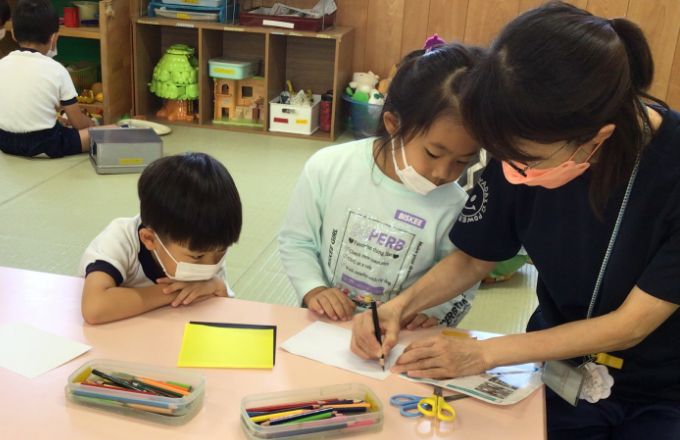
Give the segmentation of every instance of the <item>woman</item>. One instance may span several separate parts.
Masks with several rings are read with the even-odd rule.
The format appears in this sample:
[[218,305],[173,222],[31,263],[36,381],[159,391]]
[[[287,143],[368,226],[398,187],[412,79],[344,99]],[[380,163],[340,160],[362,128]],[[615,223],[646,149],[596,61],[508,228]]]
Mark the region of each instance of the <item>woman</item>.
[[487,274],[494,263],[511,257],[523,245],[539,271],[537,291],[539,306],[528,324],[528,333],[480,341],[441,337],[414,342],[401,357],[393,371],[421,377],[449,377],[480,373],[495,366],[547,360],[546,369],[552,372],[557,360],[569,360],[573,373],[583,375],[586,384],[593,385],[593,354],[608,353],[615,360],[597,368],[613,378],[613,386],[591,387],[578,399],[578,391],[556,390],[564,397],[579,400],[573,407],[547,388],[548,431],[551,439],[680,438],[680,318],[676,312],[680,303],[680,115],[646,93],[652,80],[653,65],[648,45],[638,26],[624,19],[607,20],[561,2],[554,2],[523,14],[507,25],[493,44],[488,56],[472,71],[461,101],[465,126],[494,156],[449,236],[457,249],[412,286],[379,309],[381,324],[386,332],[382,349],[373,337],[370,317],[363,314],[355,317],[352,350],[363,358],[375,358],[392,348],[397,340],[400,323],[421,310],[456,296]]

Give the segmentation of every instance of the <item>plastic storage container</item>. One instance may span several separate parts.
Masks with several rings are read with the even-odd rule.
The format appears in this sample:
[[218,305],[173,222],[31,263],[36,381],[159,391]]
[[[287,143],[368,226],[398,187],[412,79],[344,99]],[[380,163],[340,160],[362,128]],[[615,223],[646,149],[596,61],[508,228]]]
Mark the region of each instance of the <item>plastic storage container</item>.
[[[85,363],[70,375],[65,390],[67,399],[76,403],[123,415],[136,417],[167,424],[179,425],[185,423],[197,413],[202,405],[205,392],[205,380],[202,374],[173,369],[111,360],[97,359]],[[188,393],[182,397],[168,397],[134,391],[122,391],[101,386],[85,385],[81,383],[89,377],[98,378],[90,373],[94,369],[109,374],[113,373],[117,377],[123,377],[134,376],[135,378],[150,379],[167,383],[186,385],[190,387]]]
[[240,80],[254,76],[257,73],[258,63],[254,61],[249,61],[221,58],[214,58],[209,60],[209,76],[215,78],[220,78]]
[[180,5],[196,6],[205,7],[217,7],[225,5],[225,0],[161,0],[163,4]]
[[[325,439],[352,435],[358,433],[376,432],[381,430],[384,418],[382,404],[372,390],[363,384],[349,383],[308,389],[294,390],[247,396],[242,399],[241,406],[241,424],[249,439],[253,440],[278,438],[285,439]],[[315,401],[334,398],[362,400],[370,403],[372,407],[368,412],[363,413],[347,414],[336,420],[330,419],[307,422],[268,426],[260,425],[252,421],[248,414],[247,410],[251,408],[300,402]]]
[[318,18],[291,16],[283,16],[271,15],[267,13],[270,8],[261,7],[248,11],[244,11],[239,14],[239,21],[241,25],[248,26],[256,26],[275,27],[293,30],[297,30],[318,32],[333,27],[335,20],[336,13],[328,14]]
[[346,104],[348,110],[344,113],[349,115],[349,126],[353,134],[355,139],[360,139],[368,137],[375,136],[382,111],[382,105],[371,104],[355,101],[347,95],[343,95],[343,100]]
[[319,128],[319,111],[321,95],[313,95],[313,104],[311,107],[301,106],[295,106],[287,104],[281,104],[278,96],[270,102],[270,110],[269,114],[270,120],[270,131],[311,135]]
[[72,4],[78,8],[78,12],[79,20],[81,25],[90,25],[94,24],[98,21],[99,17],[99,2],[95,1],[73,1]]
[[184,2],[180,0],[177,4],[169,4],[160,0],[152,0],[148,2],[147,13],[148,17],[153,17],[157,16],[181,20],[205,21],[227,23],[234,23],[239,14],[239,6],[238,2],[233,1],[229,3],[220,2],[217,6],[198,6],[192,3]]

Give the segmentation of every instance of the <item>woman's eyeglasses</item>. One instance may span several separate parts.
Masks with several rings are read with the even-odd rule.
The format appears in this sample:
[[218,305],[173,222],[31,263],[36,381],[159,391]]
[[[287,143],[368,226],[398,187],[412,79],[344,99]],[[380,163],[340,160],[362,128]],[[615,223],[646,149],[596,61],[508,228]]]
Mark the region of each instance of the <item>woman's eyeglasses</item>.
[[553,158],[557,154],[573,142],[571,141],[567,141],[547,157],[543,159],[538,160],[528,164],[526,163],[520,162],[518,163],[522,166],[518,166],[514,161],[507,160],[506,163],[519,174],[523,177],[527,177],[527,171]]

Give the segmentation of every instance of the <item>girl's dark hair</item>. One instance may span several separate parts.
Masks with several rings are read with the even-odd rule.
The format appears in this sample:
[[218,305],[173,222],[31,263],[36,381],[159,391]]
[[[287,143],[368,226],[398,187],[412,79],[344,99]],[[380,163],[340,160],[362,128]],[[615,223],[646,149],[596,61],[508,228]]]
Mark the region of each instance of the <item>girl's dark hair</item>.
[[12,13],[13,35],[18,43],[34,43],[45,44],[49,42],[51,36],[59,30],[59,17],[51,1],[47,0],[18,0],[16,7]]
[[664,103],[646,93],[653,79],[653,63],[650,49],[642,32],[635,24],[625,19],[607,20],[565,3],[554,1],[521,15],[508,24],[493,43],[488,55],[471,72],[461,97],[461,109],[466,127],[494,157],[500,160],[532,161],[538,159],[524,152],[517,144],[522,138],[544,144],[566,140],[581,144],[593,138],[605,124],[615,124],[615,131],[599,150],[598,162],[593,163],[590,199],[594,211],[600,215],[612,190],[629,177],[638,153],[644,145],[644,132],[639,120],[649,122],[640,99],[647,98],[667,107]]
[[[380,139],[379,147],[375,152],[376,161],[384,148],[395,138],[407,140],[428,130],[439,116],[447,114],[460,118],[458,94],[461,88],[462,81],[471,67],[480,59],[484,52],[481,48],[452,43],[435,48],[426,53],[422,50],[413,51],[405,56],[400,63],[397,71],[389,86],[376,134]],[[384,114],[390,112],[398,117],[399,123],[396,132],[390,135],[384,124]]]
[[209,155],[201,153],[188,153],[161,158],[151,163],[143,172],[138,182],[138,193],[140,201],[140,213],[142,224],[154,230],[163,240],[167,239],[196,251],[206,251],[229,247],[238,240],[242,225],[242,208],[240,199],[235,183],[224,165]]
[[11,10],[7,0],[0,0],[0,25],[4,25],[11,17]]

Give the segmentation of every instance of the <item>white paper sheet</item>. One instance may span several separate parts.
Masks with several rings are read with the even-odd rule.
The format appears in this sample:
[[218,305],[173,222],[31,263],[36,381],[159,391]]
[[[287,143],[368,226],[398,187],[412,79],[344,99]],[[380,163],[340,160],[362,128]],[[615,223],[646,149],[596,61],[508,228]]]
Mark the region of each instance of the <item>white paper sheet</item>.
[[41,330],[23,323],[8,323],[0,326],[0,367],[4,368],[29,378],[34,378],[51,370],[90,350],[90,346],[70,340],[61,336]]
[[398,344],[391,351],[389,355],[385,360],[385,369],[384,373],[377,360],[366,361],[353,354],[350,349],[351,335],[351,330],[320,322],[315,322],[283,343],[280,347],[288,352],[356,373],[384,381],[390,374],[389,370],[405,349],[404,345]]

